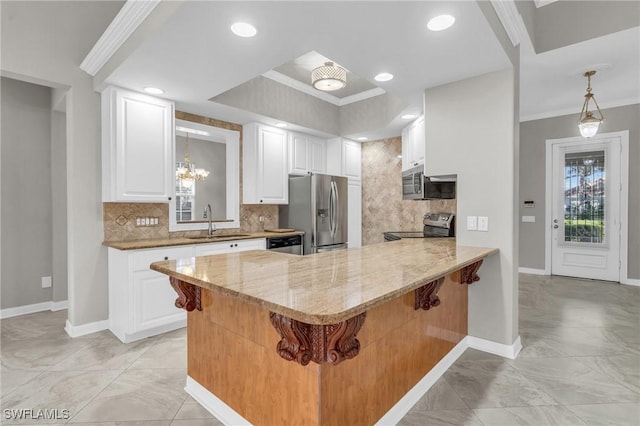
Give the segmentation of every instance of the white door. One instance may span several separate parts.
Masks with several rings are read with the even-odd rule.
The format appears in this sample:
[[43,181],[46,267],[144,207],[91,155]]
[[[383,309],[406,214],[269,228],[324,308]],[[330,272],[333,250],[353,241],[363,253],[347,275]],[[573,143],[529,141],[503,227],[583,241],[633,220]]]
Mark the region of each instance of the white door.
[[619,137],[595,137],[589,141],[557,142],[552,144],[552,221],[551,274],[612,281],[620,281],[620,236],[621,224],[620,217],[621,175],[621,141]]

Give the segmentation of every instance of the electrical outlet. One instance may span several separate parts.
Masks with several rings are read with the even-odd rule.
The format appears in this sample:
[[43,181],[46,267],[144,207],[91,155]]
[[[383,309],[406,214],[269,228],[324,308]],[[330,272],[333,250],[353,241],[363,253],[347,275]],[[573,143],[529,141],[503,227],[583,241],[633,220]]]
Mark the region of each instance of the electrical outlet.
[[136,226],[141,226],[141,219],[140,217],[136,217]]
[[467,230],[477,230],[477,216],[467,216]]
[[52,287],[52,277],[50,276],[46,276],[48,277],[42,277],[41,280],[42,288],[48,288]]
[[488,217],[484,216],[478,216],[477,221],[477,227],[478,231],[488,232]]

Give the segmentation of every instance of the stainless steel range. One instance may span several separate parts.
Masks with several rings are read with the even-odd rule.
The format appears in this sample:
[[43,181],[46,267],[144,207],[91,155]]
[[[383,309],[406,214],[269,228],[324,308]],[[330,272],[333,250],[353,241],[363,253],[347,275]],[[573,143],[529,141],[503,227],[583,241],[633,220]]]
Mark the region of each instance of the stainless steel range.
[[426,213],[423,218],[423,224],[424,226],[422,231],[414,231],[384,232],[384,237],[385,241],[391,241],[398,240],[402,238],[427,238],[450,237],[455,237],[455,215],[451,213]]

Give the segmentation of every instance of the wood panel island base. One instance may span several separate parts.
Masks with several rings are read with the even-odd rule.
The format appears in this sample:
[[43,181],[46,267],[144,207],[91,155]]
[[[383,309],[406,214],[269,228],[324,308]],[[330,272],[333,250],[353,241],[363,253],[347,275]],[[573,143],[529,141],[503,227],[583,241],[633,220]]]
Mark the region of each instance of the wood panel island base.
[[249,422],[258,425],[373,425],[386,413],[467,335],[467,285],[478,280],[477,271],[485,257],[498,251],[494,249],[455,246],[455,240],[439,241],[399,241],[303,257],[260,251],[202,257],[154,263],[151,268],[167,274],[179,295],[175,305],[188,310],[188,391],[207,406],[207,398],[221,401]]

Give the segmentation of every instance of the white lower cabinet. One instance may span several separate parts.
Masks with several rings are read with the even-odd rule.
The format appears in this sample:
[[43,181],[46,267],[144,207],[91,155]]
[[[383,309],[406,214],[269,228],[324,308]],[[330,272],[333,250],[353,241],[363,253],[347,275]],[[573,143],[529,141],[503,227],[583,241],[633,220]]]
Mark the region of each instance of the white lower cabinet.
[[170,284],[168,276],[149,269],[150,264],[157,261],[187,258],[252,250],[266,250],[266,239],[259,238],[215,243],[141,250],[130,250],[124,251],[112,248],[108,248],[109,288],[109,330],[124,343],[127,343],[187,326],[186,325],[186,311],[175,307],[176,293]]
[[202,256],[219,254],[253,250],[266,250],[266,239],[262,238],[258,239],[239,240],[197,245],[195,247],[195,256]]
[[148,269],[150,264],[157,261],[193,257],[193,246],[182,246],[156,249],[124,251],[109,248],[108,258],[109,268],[109,328],[122,342],[126,343],[180,328],[186,326],[186,311],[175,307],[175,302],[177,295],[170,284],[168,276]]

